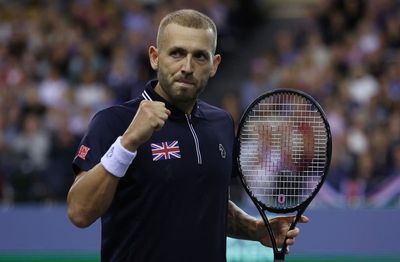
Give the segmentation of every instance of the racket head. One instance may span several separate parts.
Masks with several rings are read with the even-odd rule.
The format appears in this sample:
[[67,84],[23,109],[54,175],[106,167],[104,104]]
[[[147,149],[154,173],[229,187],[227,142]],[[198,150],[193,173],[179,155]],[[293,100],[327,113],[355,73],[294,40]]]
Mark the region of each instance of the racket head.
[[298,90],[290,89],[275,89],[260,96],[251,103],[243,114],[239,124],[236,145],[236,153],[239,176],[244,187],[249,195],[262,209],[275,213],[290,213],[306,208],[320,189],[327,175],[331,159],[332,143],[330,127],[323,109],[315,99],[306,93]]

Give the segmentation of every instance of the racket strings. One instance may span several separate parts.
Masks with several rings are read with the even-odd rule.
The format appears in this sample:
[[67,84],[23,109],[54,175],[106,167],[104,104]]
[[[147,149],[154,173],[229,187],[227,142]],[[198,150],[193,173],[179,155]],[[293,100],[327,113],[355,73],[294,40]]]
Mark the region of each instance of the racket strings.
[[239,134],[240,138],[240,151],[239,160],[244,178],[250,190],[257,199],[269,207],[282,209],[295,207],[302,203],[313,193],[323,176],[326,163],[327,132],[324,121],[317,107],[307,99],[299,95],[287,93],[269,96],[260,101],[249,112],[245,122]]

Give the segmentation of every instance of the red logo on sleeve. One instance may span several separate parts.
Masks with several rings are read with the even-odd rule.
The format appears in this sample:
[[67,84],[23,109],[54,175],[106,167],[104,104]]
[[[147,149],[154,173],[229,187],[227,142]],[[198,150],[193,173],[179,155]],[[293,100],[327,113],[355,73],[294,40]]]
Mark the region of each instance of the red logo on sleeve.
[[85,160],[85,158],[88,153],[90,149],[90,148],[84,145],[81,145],[79,149],[78,154],[77,156],[82,159]]

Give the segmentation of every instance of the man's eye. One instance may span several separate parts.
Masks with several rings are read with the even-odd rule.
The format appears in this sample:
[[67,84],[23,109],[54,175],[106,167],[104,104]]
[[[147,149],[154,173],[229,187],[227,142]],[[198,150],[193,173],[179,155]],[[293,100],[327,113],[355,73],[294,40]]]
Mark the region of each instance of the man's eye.
[[200,53],[202,54],[196,54],[195,57],[197,59],[200,61],[207,61],[208,60],[208,56],[204,54]]
[[174,58],[178,58],[182,57],[183,53],[182,55],[182,52],[176,51],[172,51],[170,54],[170,56]]

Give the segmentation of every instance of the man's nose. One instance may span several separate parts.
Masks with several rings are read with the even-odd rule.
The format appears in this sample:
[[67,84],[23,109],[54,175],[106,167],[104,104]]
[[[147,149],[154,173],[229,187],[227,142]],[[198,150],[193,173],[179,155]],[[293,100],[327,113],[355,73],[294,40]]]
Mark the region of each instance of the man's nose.
[[191,56],[189,55],[184,59],[183,64],[181,69],[182,73],[189,74],[193,72],[193,66],[192,64],[193,60]]

